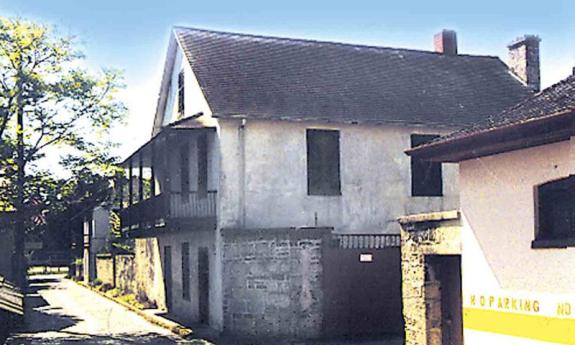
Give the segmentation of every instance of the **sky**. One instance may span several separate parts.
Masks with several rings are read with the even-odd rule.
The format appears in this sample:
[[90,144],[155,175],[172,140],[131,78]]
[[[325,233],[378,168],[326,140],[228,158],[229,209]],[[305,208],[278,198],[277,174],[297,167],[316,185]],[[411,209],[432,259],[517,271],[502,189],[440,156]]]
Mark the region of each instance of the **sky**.
[[537,34],[541,39],[541,62],[542,86],[546,87],[568,76],[575,65],[575,0],[522,1],[511,0],[385,1],[292,0],[288,1],[253,0],[230,1],[166,0],[162,1],[142,0],[95,0],[89,1],[67,0],[0,0],[0,16],[17,17],[29,19],[53,26],[62,34],[76,36],[79,47],[86,55],[85,66],[96,71],[105,68],[117,68],[124,72],[126,88],[120,96],[129,108],[129,115],[124,126],[115,130],[113,135],[121,144],[116,153],[124,158],[149,139],[171,27],[175,25],[245,33],[429,50],[433,49],[432,36],[443,28],[457,30],[459,52],[468,54],[495,55],[506,61],[508,44],[515,38],[525,34]]

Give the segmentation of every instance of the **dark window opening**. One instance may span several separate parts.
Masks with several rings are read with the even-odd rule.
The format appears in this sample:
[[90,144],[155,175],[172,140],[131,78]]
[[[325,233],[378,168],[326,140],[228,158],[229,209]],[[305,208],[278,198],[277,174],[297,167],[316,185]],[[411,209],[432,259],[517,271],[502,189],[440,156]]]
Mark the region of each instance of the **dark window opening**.
[[[545,183],[537,187],[536,191],[537,195],[537,213],[538,217],[536,242],[545,246],[545,241],[562,240],[571,240],[568,242],[575,242],[575,176],[569,176],[569,177]],[[551,247],[556,245],[563,246],[570,245],[575,245],[575,243],[556,243],[547,243]],[[537,243],[534,243],[534,247],[537,247]]]
[[197,161],[198,177],[197,184],[198,182],[198,194],[200,197],[204,197],[207,195],[208,183],[208,162],[207,135],[203,134],[198,137],[197,146],[198,157]]
[[185,300],[190,300],[190,252],[189,243],[185,242],[186,243],[182,243],[181,249],[182,253],[181,252],[182,262],[182,298]]
[[180,167],[180,186],[182,194],[190,192],[190,165],[189,158],[190,154],[189,149],[189,144],[185,144],[180,147],[179,153],[180,155],[179,159]]
[[[426,196],[431,197],[443,195],[442,174],[442,167],[441,163],[427,161],[415,158],[411,158],[411,188],[412,196]],[[438,135],[427,135],[413,134],[411,137],[411,146],[412,148],[429,142],[439,137]]]
[[184,107],[185,98],[184,81],[184,73],[182,70],[178,75],[178,104],[177,102],[178,110],[178,114],[183,117],[185,108]]
[[340,158],[339,131],[333,130],[321,130],[309,129],[306,136],[307,142],[307,173],[308,195],[322,195],[326,196],[333,195],[341,195],[340,174]]

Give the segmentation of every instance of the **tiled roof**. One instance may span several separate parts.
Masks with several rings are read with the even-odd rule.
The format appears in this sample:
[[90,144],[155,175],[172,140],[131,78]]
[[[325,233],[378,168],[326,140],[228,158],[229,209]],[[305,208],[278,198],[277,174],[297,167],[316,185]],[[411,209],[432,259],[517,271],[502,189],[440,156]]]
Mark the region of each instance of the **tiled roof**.
[[565,79],[522,101],[508,108],[501,112],[488,116],[486,120],[443,137],[438,138],[434,143],[441,143],[468,136],[472,134],[478,134],[485,131],[495,130],[502,127],[521,123],[530,120],[562,113],[575,111],[575,76],[572,75]]
[[176,27],[175,35],[189,61],[215,117],[244,116],[248,117],[299,120],[322,120],[360,122],[416,123],[459,126],[472,124],[517,103],[530,94],[527,88],[512,75],[505,64],[496,57],[463,55],[450,56],[432,52],[258,36]]

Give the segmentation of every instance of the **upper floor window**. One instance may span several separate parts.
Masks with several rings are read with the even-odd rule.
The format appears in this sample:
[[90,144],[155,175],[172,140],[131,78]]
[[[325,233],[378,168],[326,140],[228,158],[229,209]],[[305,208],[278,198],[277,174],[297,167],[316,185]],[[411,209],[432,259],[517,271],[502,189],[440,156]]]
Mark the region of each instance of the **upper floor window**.
[[184,72],[182,69],[178,75],[178,104],[177,102],[178,110],[178,115],[180,116],[184,116],[184,110],[185,112],[184,104],[185,100],[184,79]]
[[307,144],[307,175],[308,195],[341,195],[340,174],[340,158],[339,131],[335,130],[326,130],[308,129],[306,134]]
[[[443,195],[442,187],[442,168],[441,163],[422,160],[415,158],[411,158],[411,196],[424,196],[431,197]],[[430,142],[440,136],[439,135],[419,134],[413,134],[411,137],[411,148]]]
[[548,182],[538,186],[536,189],[537,205],[537,234],[533,246],[552,247],[556,246],[563,247],[567,245],[575,245],[574,243],[568,243],[563,241],[569,240],[575,242],[575,175],[560,179]]

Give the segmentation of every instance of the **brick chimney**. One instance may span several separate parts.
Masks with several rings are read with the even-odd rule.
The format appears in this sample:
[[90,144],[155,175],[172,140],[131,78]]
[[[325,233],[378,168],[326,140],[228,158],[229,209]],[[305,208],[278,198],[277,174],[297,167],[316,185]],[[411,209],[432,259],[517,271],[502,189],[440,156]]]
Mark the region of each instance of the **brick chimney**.
[[522,80],[530,88],[537,92],[540,90],[540,69],[539,46],[540,38],[534,35],[525,35],[525,36],[518,38],[508,45],[509,53],[509,66],[512,72]]
[[435,52],[440,53],[447,55],[457,55],[457,39],[456,32],[451,30],[442,30],[442,31],[434,35],[434,48]]

